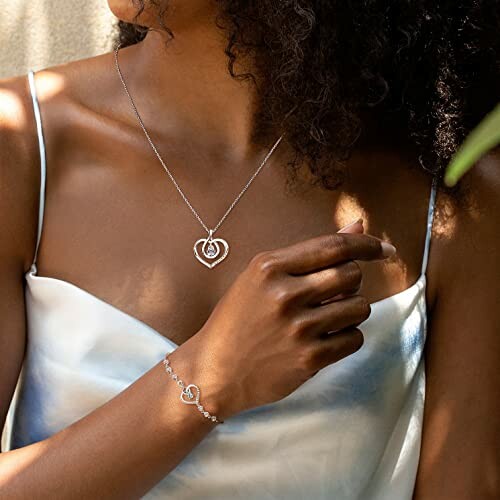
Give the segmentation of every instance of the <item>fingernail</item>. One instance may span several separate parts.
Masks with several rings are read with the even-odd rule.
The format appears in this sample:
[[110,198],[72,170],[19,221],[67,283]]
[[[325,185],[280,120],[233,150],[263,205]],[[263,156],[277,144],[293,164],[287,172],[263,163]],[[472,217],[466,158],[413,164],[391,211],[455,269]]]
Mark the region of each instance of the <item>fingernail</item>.
[[353,222],[352,222],[338,230],[338,232],[340,232],[353,226],[356,224],[360,223],[361,224],[363,223],[363,219],[361,218],[360,218]]
[[390,257],[396,253],[396,247],[391,244],[385,241],[381,242],[382,251],[382,255],[385,257]]

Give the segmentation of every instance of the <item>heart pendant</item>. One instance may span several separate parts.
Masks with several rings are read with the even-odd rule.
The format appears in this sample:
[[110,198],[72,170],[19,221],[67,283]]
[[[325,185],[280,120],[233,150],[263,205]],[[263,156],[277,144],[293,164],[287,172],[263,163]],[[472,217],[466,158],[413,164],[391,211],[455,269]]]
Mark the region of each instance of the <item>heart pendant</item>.
[[[200,392],[199,388],[195,385],[193,384],[189,384],[189,385],[185,387],[181,393],[180,398],[183,403],[188,404],[199,404]],[[191,389],[195,389],[194,391]],[[187,398],[189,399],[184,399]]]
[[228,254],[229,250],[229,245],[223,238],[212,238],[213,231],[211,229],[208,237],[197,240],[193,248],[195,256],[200,262],[210,269],[214,268],[218,264],[224,260]]

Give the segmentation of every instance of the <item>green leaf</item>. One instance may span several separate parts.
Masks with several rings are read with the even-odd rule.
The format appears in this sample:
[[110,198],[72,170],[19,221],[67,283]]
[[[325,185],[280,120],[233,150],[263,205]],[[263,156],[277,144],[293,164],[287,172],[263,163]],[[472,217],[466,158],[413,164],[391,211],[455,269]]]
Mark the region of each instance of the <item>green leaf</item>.
[[500,144],[500,104],[498,104],[495,109],[486,116],[471,132],[453,157],[446,170],[444,180],[445,184],[451,187],[455,185],[458,181],[475,163],[480,157],[496,146]]

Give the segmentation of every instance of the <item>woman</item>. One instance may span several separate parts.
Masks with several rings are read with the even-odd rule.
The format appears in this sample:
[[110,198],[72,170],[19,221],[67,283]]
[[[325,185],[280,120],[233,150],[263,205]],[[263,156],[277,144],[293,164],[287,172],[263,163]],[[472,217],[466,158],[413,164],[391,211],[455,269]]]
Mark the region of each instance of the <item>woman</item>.
[[351,499],[484,499],[498,497],[498,357],[500,346],[496,315],[499,297],[496,219],[500,201],[499,155],[493,152],[475,167],[455,193],[439,187],[442,169],[465,135],[497,101],[500,80],[499,3],[462,1],[449,6],[374,2],[179,2],[136,2],[112,0],[109,6],[122,21],[120,50],[2,81],[0,148],[2,252],[1,256],[2,358],[0,381],[2,418],[6,413],[21,369],[19,391],[0,464],[0,498]]

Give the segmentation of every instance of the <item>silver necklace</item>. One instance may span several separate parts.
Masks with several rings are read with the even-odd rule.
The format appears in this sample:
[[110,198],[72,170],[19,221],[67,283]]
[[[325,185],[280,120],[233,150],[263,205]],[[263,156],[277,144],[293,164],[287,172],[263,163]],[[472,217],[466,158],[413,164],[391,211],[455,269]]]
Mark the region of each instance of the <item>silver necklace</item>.
[[211,229],[205,224],[198,213],[191,204],[161,157],[149,135],[126,85],[118,63],[118,52],[121,46],[120,43],[114,51],[116,68],[125,91],[130,101],[135,114],[146,137],[154,152],[179,193],[196,218],[208,234],[207,238],[201,238],[196,241],[193,247],[194,254],[197,260],[210,269],[212,269],[226,258],[229,252],[229,244],[224,238],[214,238],[215,233],[235,206],[265,165],[272,154],[283,138],[283,133],[278,139],[263,160],[260,165],[216,225]]

